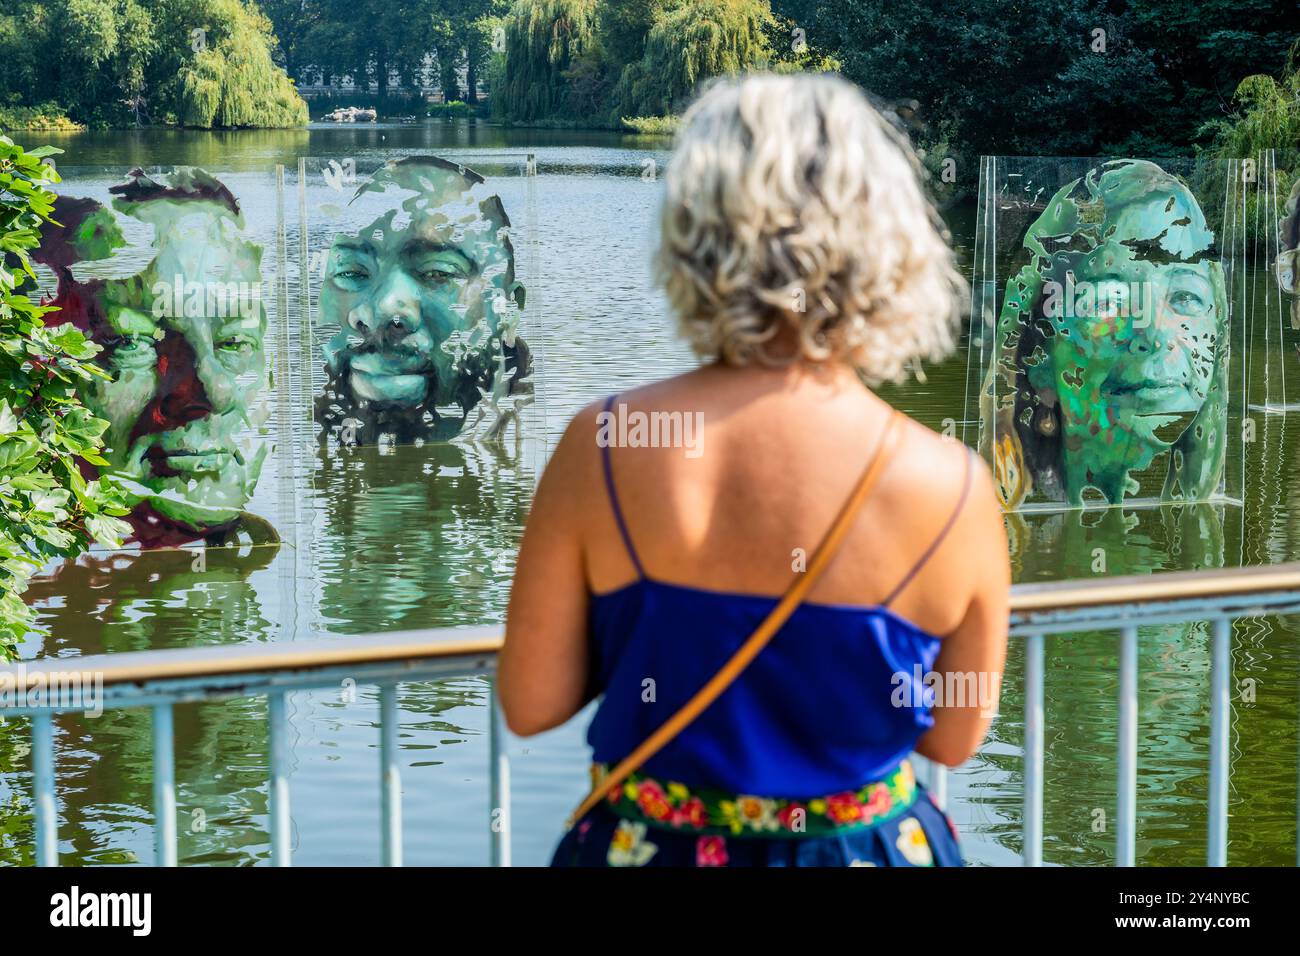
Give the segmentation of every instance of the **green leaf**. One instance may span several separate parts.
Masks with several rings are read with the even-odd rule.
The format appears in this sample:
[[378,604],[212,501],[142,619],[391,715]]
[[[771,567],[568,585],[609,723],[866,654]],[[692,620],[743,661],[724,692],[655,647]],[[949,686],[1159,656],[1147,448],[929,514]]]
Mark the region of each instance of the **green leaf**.
[[104,515],[91,515],[86,520],[86,529],[93,539],[106,548],[117,549],[122,547],[123,539],[132,532],[132,528],[128,523],[117,518]]
[[37,537],[56,548],[65,549],[75,544],[75,538],[71,533],[54,525],[32,524],[32,531]]

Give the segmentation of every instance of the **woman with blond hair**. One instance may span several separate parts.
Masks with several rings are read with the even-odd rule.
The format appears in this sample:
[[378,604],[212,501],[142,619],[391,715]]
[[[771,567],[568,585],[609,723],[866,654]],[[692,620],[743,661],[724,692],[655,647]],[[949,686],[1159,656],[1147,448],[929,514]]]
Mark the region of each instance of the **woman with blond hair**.
[[[704,361],[698,370],[607,398],[574,416],[541,481],[520,550],[499,674],[500,698],[509,728],[526,736],[558,726],[600,696],[589,731],[595,785],[554,854],[556,865],[960,865],[954,829],[916,781],[907,758],[913,751],[953,767],[973,754],[989,725],[1005,653],[1009,574],[1006,541],[990,475],[974,455],[895,412],[869,388],[950,352],[964,288],[920,184],[911,148],[849,83],[834,77],[757,75],[712,85],[686,113],[667,174],[656,268],[684,335]],[[936,699],[934,676],[975,674],[985,700]],[[689,443],[665,444],[655,422],[699,422]]]

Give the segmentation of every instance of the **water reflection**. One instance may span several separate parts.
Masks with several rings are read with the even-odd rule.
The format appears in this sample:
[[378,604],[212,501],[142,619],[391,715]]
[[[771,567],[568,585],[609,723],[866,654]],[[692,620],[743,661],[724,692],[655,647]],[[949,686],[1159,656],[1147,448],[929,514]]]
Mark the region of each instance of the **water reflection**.
[[272,543],[257,546],[110,552],[96,551],[54,567],[33,580],[28,592],[51,636],[43,647],[25,647],[23,657],[58,656],[70,652],[94,654],[271,640],[276,627],[266,613],[255,577],[273,565],[280,548]]
[[[534,472],[525,455],[494,446],[427,444],[317,448],[314,472],[301,514],[300,554],[281,546],[95,553],[53,568],[33,582],[30,594],[55,638],[23,648],[25,658],[311,637],[317,630],[349,634],[440,625],[477,624],[500,619]],[[186,862],[252,863],[266,859],[266,704],[256,697],[178,707],[175,730],[181,859]],[[62,849],[65,860],[114,864],[150,858],[152,815],[150,714],[138,711],[109,711],[96,719],[73,714],[58,721]],[[363,763],[377,742],[375,689],[342,685],[335,691],[290,695],[295,831],[335,830],[330,810],[338,778],[314,771],[348,749]],[[463,715],[483,711],[487,685],[481,678],[403,686],[399,718],[407,768],[415,781],[449,763],[457,745],[480,737],[481,730]],[[22,862],[33,838],[24,720],[0,728],[0,821],[0,861]],[[359,785],[347,811],[348,825],[362,829],[371,786]],[[356,833],[356,845],[373,845],[371,834]]]
[[313,503],[320,513],[307,554],[312,566],[310,577],[319,583],[318,606],[323,629],[351,634],[391,629],[478,624],[501,620],[513,569],[514,553],[533,483],[532,466],[496,447],[438,443],[425,445],[398,445],[322,448],[316,462]]

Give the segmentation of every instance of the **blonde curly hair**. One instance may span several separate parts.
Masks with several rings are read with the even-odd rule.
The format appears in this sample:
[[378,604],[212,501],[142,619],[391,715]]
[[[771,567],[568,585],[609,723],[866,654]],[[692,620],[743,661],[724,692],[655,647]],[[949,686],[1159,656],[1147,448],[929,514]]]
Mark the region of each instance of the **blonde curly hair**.
[[[711,84],[686,112],[667,172],[656,272],[677,315],[682,332],[699,356],[738,364],[840,359],[851,362],[870,385],[903,379],[916,359],[940,360],[952,352],[957,322],[968,289],[955,267],[946,232],[920,186],[921,167],[906,138],[881,117],[856,87],[835,76],[757,74]],[[791,355],[771,355],[768,346],[785,325],[797,331],[798,350]]]

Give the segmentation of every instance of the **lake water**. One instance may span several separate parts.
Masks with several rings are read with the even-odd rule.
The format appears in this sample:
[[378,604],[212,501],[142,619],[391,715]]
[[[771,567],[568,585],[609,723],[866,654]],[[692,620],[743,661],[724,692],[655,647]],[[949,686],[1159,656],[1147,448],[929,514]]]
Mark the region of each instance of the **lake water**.
[[[274,359],[284,362],[267,425],[276,447],[250,507],[280,528],[280,546],[215,550],[97,553],[44,574],[31,589],[51,636],[22,646],[24,659],[501,622],[518,539],[539,463],[573,411],[590,400],[691,366],[648,271],[660,182],[649,174],[668,158],[664,142],[609,134],[527,131],[433,123],[244,133],[114,132],[39,137],[67,150],[58,160],[71,192],[100,196],[131,166],[201,165],[225,181],[243,201],[251,232],[272,253],[276,239],[276,164],[285,165],[285,297],[275,308]],[[297,160],[306,156],[306,246],[319,250],[337,224],[326,211],[334,196],[320,171],[350,158],[361,172],[412,152],[431,152],[485,168],[517,227],[522,279],[529,288],[524,333],[541,361],[538,402],[524,444],[502,451],[465,443],[328,452],[316,448],[309,415],[311,392],[320,382],[310,287],[300,294]],[[1284,561],[1299,557],[1300,420],[1256,413],[1256,439],[1246,447],[1242,506],[1230,503],[1008,517],[1015,578],[1033,581]],[[1138,763],[1138,855],[1141,863],[1194,864],[1205,859],[1209,735],[1207,627],[1191,624],[1142,630]],[[1062,864],[1106,863],[1112,858],[1118,677],[1114,636],[1082,635],[1048,639],[1045,860]],[[489,857],[486,682],[467,679],[402,687],[400,714],[407,864],[481,864]],[[1294,859],[1299,681],[1295,621],[1273,619],[1237,624],[1233,680],[1247,689],[1233,715],[1230,863],[1287,864]],[[379,860],[378,694],[363,685],[353,701],[340,692],[291,694],[293,851],[299,865],[368,864]],[[175,718],[181,862],[248,865],[268,860],[266,704],[255,698],[180,707]],[[64,863],[148,862],[152,857],[150,714],[142,710],[57,721],[61,852]],[[1000,718],[981,753],[951,777],[952,810],[973,863],[1014,863],[1018,851],[1021,790],[1021,654],[1013,645]],[[515,863],[543,864],[586,783],[585,713],[559,730],[527,741],[511,740]],[[31,862],[33,841],[26,721],[10,719],[0,732],[0,861]],[[932,427],[970,416],[964,349],[921,382],[885,391],[889,400]],[[975,212],[957,208],[949,218],[964,264],[970,261]],[[530,153],[538,175],[518,175]]]

